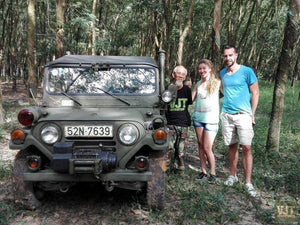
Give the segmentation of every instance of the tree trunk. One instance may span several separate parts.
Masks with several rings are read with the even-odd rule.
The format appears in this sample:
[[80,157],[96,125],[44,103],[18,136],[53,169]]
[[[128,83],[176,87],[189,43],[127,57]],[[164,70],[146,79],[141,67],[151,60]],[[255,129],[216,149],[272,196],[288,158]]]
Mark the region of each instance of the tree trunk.
[[3,102],[2,95],[2,83],[0,79],[0,125],[3,124],[4,120],[4,116],[3,111],[4,113],[2,102]]
[[252,18],[254,14],[254,9],[255,11],[257,1],[253,1],[253,3],[250,14],[248,20],[246,24],[246,29],[245,27],[244,32],[237,46],[239,50],[242,46],[244,46],[245,45],[247,37],[249,36],[249,28],[252,22]]
[[64,54],[63,38],[64,34],[64,20],[65,4],[65,0],[57,0],[56,11],[56,20],[57,25],[56,30],[56,50],[55,57],[58,58],[63,56]]
[[297,42],[298,38],[298,29],[300,6],[300,0],[290,0],[289,8],[287,16],[287,20],[285,29],[284,34],[283,44],[278,66],[275,79],[275,83],[273,97],[273,103],[271,117],[270,121],[267,141],[266,146],[266,150],[279,151],[280,127],[283,113],[285,92],[286,90],[286,84],[288,79],[288,75],[290,71],[290,68],[293,68],[291,64],[293,55],[293,50]]
[[222,0],[215,0],[214,7],[214,20],[212,32],[212,61],[215,67],[216,71],[219,71],[221,67],[221,56],[220,41],[221,43],[220,36],[220,21],[222,9]]
[[93,0],[93,4],[92,13],[93,16],[91,25],[90,30],[89,39],[88,50],[88,54],[95,55],[96,55],[95,45],[96,41],[96,11],[98,3],[98,0]]
[[1,78],[2,70],[2,57],[3,51],[1,48],[0,53],[0,124],[2,124],[4,120],[3,110],[3,106],[2,101],[3,103],[2,94],[2,82]]
[[170,70],[171,72],[170,65],[170,58],[171,50],[170,45],[171,41],[170,39],[172,30],[173,22],[172,24],[173,19],[171,9],[171,0],[166,0],[162,1],[163,6],[163,10],[165,25],[165,39],[166,37],[165,43],[166,59],[166,63],[165,67],[167,72],[168,75]]
[[[104,4],[105,0],[99,0],[99,4],[98,13],[98,22],[97,26],[99,29],[99,39],[103,39],[105,38],[104,25],[105,24],[107,23],[106,19],[108,18],[104,16],[105,8],[107,8],[108,6],[105,7]],[[100,48],[96,54],[103,55],[108,53],[103,51],[105,50],[102,47],[101,50]]]
[[[182,62],[183,48],[185,39],[190,29],[191,25],[191,21],[193,13],[194,1],[195,0],[191,0],[190,3],[189,12],[187,17],[187,21],[185,27],[183,31],[180,28],[180,36],[178,45],[177,58],[177,64],[180,65],[182,64]],[[183,2],[181,2],[181,7],[183,7]]]
[[[256,74],[258,70],[258,66],[261,65],[262,59],[264,59],[264,57],[262,57],[263,54],[266,41],[265,39],[258,41],[259,37],[264,36],[271,32],[270,29],[269,22],[272,17],[273,19],[274,11],[275,11],[274,7],[275,1],[271,1],[269,6],[262,18],[258,17],[256,17],[255,25],[256,23],[254,39],[250,38],[254,48],[256,48],[252,51],[250,51],[246,59],[248,63],[249,62],[253,59],[255,63],[254,64],[254,70]],[[265,3],[263,2],[264,1],[260,2],[258,6],[257,6],[259,10],[258,13],[262,15],[261,9],[261,5]],[[259,47],[258,45],[259,42]]]
[[28,0],[28,35],[27,40],[28,60],[28,80],[27,80],[29,91],[29,103],[30,105],[34,104],[34,99],[37,95],[37,87],[36,66],[36,56],[35,35],[35,28],[36,24],[35,19],[35,1],[33,0]]
[[294,90],[296,86],[296,81],[298,80],[300,72],[300,51],[299,51],[297,59],[293,72],[292,82],[291,86]]

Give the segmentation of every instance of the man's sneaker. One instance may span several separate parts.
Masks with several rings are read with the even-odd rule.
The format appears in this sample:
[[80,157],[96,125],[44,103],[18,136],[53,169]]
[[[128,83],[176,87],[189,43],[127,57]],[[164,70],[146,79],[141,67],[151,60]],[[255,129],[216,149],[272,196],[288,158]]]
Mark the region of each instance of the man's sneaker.
[[234,183],[238,182],[238,178],[234,176],[230,175],[226,181],[223,183],[227,186],[233,186]]
[[196,179],[194,180],[199,181],[200,181],[204,180],[207,176],[207,174],[203,173],[202,171]]
[[211,185],[212,184],[216,183],[216,179],[215,175],[211,175],[208,177],[208,181]]
[[246,185],[245,183],[245,188],[249,195],[253,197],[258,197],[258,194],[255,190],[252,184],[251,183],[247,183]]

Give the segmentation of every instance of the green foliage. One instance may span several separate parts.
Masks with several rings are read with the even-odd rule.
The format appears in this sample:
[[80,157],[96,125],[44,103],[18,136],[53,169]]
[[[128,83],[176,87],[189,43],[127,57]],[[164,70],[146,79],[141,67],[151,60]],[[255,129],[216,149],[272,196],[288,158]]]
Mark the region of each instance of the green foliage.
[[[11,218],[14,213],[11,205],[9,204],[5,201],[1,200],[0,203],[0,224],[7,225],[10,223],[8,221],[10,217]],[[0,182],[7,182],[8,178],[11,176],[12,170],[11,166],[3,166],[1,160],[0,163]],[[2,191],[1,189],[1,194],[3,194]],[[4,197],[2,196],[4,195],[0,196],[0,197]],[[2,190],[2,187],[1,188]]]
[[1,161],[0,164],[0,180],[5,179],[3,178],[8,178],[11,174],[12,173],[12,169],[11,166],[5,166],[7,167],[2,166],[1,162],[2,163]]
[[21,106],[16,102],[12,102],[6,101],[2,103],[2,104],[4,112],[4,120],[5,120],[3,124],[1,124],[0,129],[0,143],[1,141],[1,137],[4,137],[4,133],[9,133],[15,128],[18,126],[17,115],[22,108],[27,107],[25,106]]
[[165,211],[151,212],[151,218],[157,218],[156,222],[161,221],[169,221],[170,224],[210,224],[223,223],[226,221],[235,221],[238,217],[238,209],[228,208],[225,197],[228,193],[228,190],[221,185],[214,185],[210,184],[205,181],[199,182],[194,181],[195,177],[195,173],[193,171],[189,170],[184,173],[169,173],[167,180],[167,206]]
[[0,127],[0,143],[1,143],[4,137],[3,130],[1,126]]
[[285,104],[280,133],[280,148],[279,152],[266,152],[265,147],[271,110],[273,88],[269,88],[275,84],[266,82],[260,82],[260,101],[256,118],[257,124],[255,128],[254,148],[254,154],[255,182],[267,192],[278,192],[295,197],[299,196],[300,164],[299,165],[300,157],[299,151],[300,143],[300,138],[299,131],[293,132],[294,122],[299,120],[300,107],[297,94],[294,94],[300,92],[299,82],[294,90],[287,87],[285,99]]
[[259,221],[261,221],[262,224],[274,224],[275,220],[274,222],[274,211],[270,210],[266,210],[262,209],[263,208],[259,205],[261,204],[256,204],[255,207],[257,208],[256,215]]
[[[97,54],[114,55],[147,55],[155,57],[157,51],[160,47],[167,51],[168,66],[174,67],[177,55],[177,51],[180,34],[186,23],[190,1],[162,1],[158,0],[150,1],[138,0],[98,1],[96,15],[92,14],[92,1],[85,0],[77,1],[66,1],[65,14],[65,21],[63,26],[64,34],[63,38],[65,51],[69,51],[73,54],[88,54],[90,36],[94,28],[96,39],[92,47],[95,48]],[[260,77],[272,80],[279,57],[282,41],[282,34],[286,20],[286,13],[289,1],[261,1],[223,1],[220,28],[221,47],[227,44],[233,44],[239,47],[239,58],[240,62],[253,67]],[[9,1],[3,1],[1,16],[0,27],[3,31],[1,45],[4,64],[11,65],[8,76],[10,78],[23,76],[26,72],[27,26],[27,1],[20,1],[12,8]],[[183,53],[183,63],[188,69],[189,73],[193,78],[197,76],[195,66],[201,58],[211,58],[212,37],[214,1],[195,1],[193,11],[192,24],[184,44]],[[56,23],[56,1],[35,1],[36,15],[36,48],[37,64],[41,70],[45,63],[53,59],[55,53],[57,24]],[[95,28],[91,26],[93,21],[97,21]],[[169,5],[164,9],[164,3]],[[6,49],[2,46],[12,46]]]
[[10,205],[9,205],[4,201],[0,201],[0,224],[3,225],[7,225],[9,224],[8,220],[13,216],[13,211]]

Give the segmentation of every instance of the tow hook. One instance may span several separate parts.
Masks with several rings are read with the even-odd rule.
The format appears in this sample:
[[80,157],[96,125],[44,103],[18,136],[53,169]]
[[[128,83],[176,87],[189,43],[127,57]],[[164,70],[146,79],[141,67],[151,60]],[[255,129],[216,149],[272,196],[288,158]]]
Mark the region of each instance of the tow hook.
[[59,185],[59,189],[61,193],[67,193],[69,190],[69,185],[64,183],[60,183]]
[[114,188],[117,184],[112,181],[108,181],[103,183],[105,187],[105,189],[109,192],[113,191]]

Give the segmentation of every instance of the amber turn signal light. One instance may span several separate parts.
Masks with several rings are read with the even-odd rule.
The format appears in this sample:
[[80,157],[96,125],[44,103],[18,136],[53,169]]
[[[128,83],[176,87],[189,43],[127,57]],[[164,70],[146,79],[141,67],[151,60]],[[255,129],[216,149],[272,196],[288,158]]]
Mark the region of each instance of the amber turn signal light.
[[157,144],[164,144],[167,140],[167,134],[165,130],[159,129],[155,131],[153,135],[154,142]]
[[167,134],[164,130],[158,129],[160,130],[156,130],[153,136],[154,139],[166,139],[167,138]]
[[24,134],[23,130],[19,129],[16,129],[12,131],[11,135],[11,139],[14,144],[23,144],[25,139],[25,132]]

